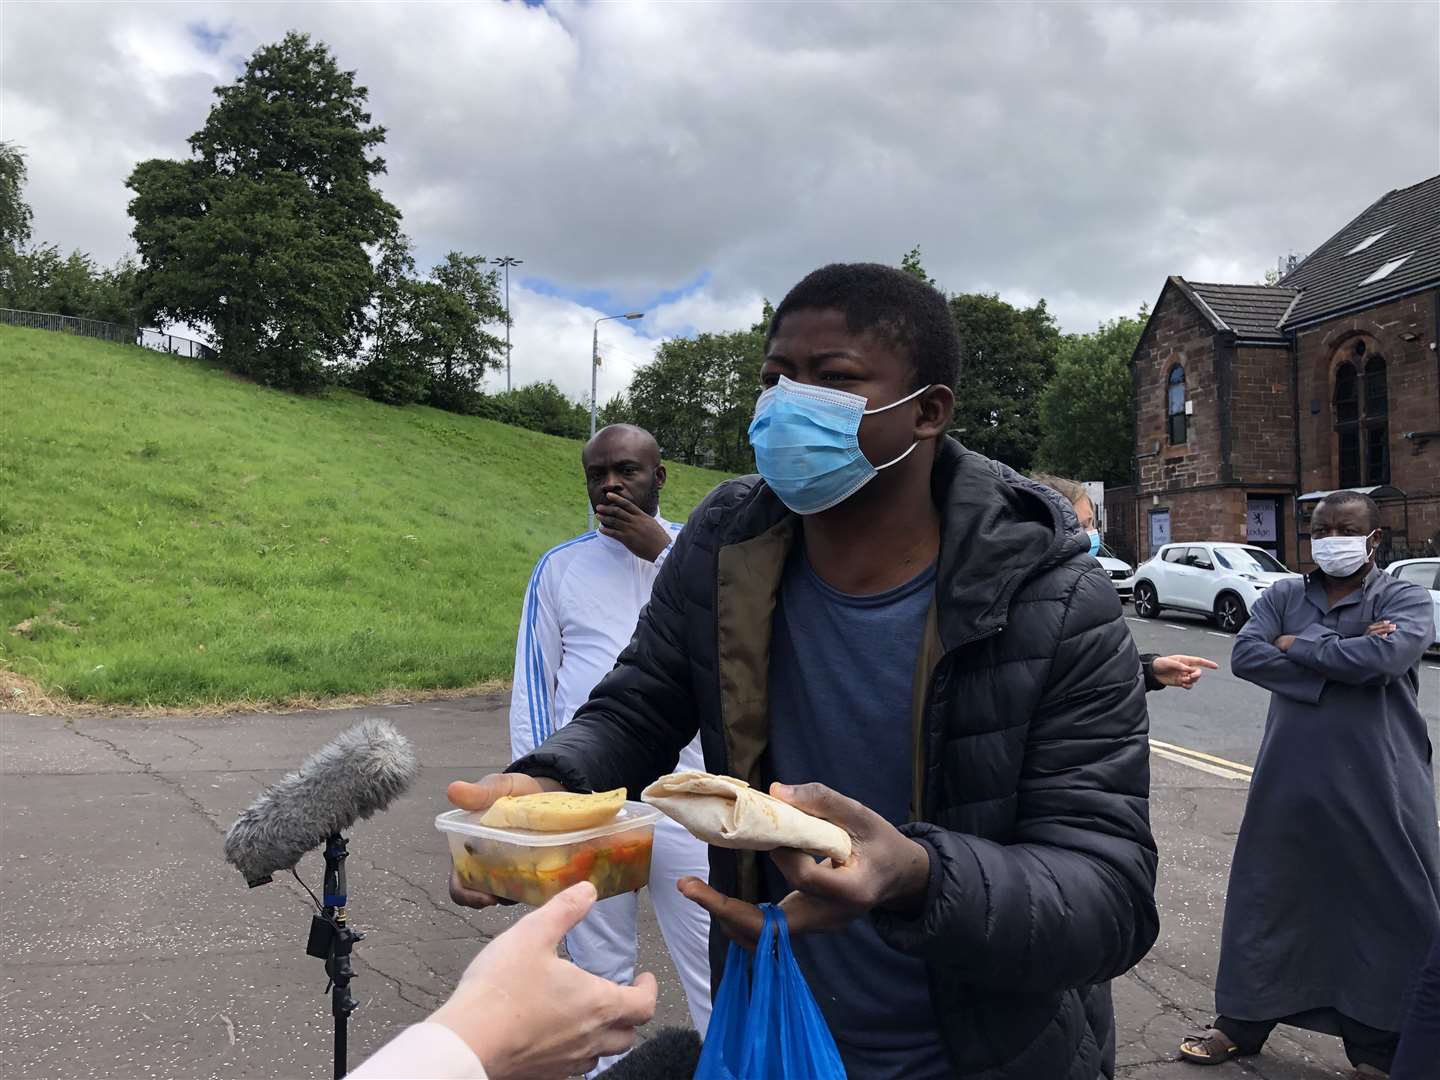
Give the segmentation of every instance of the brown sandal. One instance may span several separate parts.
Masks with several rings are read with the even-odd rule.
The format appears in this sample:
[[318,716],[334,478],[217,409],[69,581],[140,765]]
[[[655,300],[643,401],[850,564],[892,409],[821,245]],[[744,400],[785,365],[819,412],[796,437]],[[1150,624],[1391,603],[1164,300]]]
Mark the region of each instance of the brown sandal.
[[1238,1057],[1254,1056],[1259,1051],[1244,1051],[1227,1036],[1217,1029],[1212,1028],[1202,1035],[1189,1036],[1182,1040],[1180,1047],[1181,1060],[1194,1064],[1204,1066],[1218,1065]]

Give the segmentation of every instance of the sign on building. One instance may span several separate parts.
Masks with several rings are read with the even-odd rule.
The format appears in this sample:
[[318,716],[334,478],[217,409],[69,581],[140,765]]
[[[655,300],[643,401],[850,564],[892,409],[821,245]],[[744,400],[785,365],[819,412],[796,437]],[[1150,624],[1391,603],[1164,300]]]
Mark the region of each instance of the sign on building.
[[1272,497],[1267,499],[1250,499],[1247,503],[1247,540],[1252,543],[1274,545],[1278,539],[1276,502]]
[[1151,511],[1149,516],[1150,530],[1150,549],[1152,553],[1162,546],[1171,542],[1170,513],[1169,509]]

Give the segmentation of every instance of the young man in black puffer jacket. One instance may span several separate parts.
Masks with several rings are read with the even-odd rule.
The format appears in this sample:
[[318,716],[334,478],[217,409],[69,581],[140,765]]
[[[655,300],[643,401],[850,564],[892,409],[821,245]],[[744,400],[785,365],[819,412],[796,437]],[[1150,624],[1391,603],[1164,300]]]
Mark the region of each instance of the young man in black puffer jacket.
[[[1108,982],[1143,957],[1159,931],[1153,893],[1157,856],[1148,821],[1148,724],[1140,666],[1117,596],[1061,497],[948,438],[960,350],[944,297],[913,277],[882,266],[830,265],[808,276],[784,300],[772,318],[751,440],[761,475],[723,483],[691,516],[658,579],[633,641],[573,721],[505,773],[450,787],[456,805],[481,810],[502,794],[628,787],[633,795],[672,767],[698,729],[708,770],[748,781],[846,828],[855,840],[852,859],[838,867],[783,849],[767,856],[712,848],[710,886],[690,878],[680,890],[712,913],[712,977],[719,982],[727,940],[754,941],[761,901],[782,902],[799,958],[852,1077],[984,1080],[1091,1080],[1113,1073],[1114,1032]],[[495,902],[451,879],[452,898],[474,907]]]

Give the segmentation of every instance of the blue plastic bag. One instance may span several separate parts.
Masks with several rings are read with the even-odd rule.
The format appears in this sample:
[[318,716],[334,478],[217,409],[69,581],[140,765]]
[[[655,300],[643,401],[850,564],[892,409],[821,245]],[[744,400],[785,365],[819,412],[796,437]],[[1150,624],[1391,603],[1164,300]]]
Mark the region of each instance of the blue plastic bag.
[[741,946],[730,944],[724,975],[714,1002],[704,1046],[694,1080],[845,1080],[845,1072],[835,1043],[792,953],[785,915],[772,905],[762,905],[765,922],[756,950],[752,976],[750,960]]
[[750,1004],[750,983],[749,960],[744,949],[732,941],[728,949],[723,977],[714,999],[700,1058],[694,1074],[694,1080],[739,1080],[745,1048],[746,1023]]

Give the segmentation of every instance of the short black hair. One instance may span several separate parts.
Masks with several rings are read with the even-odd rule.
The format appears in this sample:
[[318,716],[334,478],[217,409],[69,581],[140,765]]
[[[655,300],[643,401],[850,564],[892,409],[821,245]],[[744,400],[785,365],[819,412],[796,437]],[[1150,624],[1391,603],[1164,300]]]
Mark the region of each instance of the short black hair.
[[1348,505],[1362,505],[1366,512],[1368,529],[1372,532],[1380,527],[1380,510],[1375,500],[1368,495],[1361,492],[1350,490],[1340,490],[1325,496],[1319,504],[1336,508]]
[[847,328],[854,333],[869,331],[909,353],[920,386],[944,385],[954,389],[960,374],[960,339],[946,299],[938,290],[903,270],[875,263],[833,263],[810,273],[789,291],[772,315],[766,337],[767,349],[785,316],[799,310],[836,310],[845,316]]

